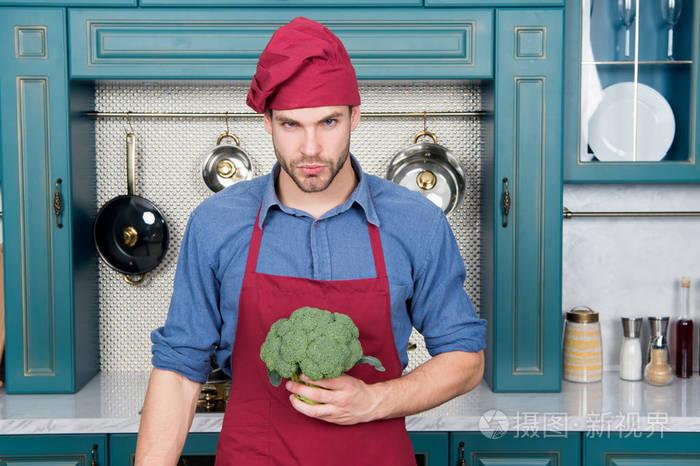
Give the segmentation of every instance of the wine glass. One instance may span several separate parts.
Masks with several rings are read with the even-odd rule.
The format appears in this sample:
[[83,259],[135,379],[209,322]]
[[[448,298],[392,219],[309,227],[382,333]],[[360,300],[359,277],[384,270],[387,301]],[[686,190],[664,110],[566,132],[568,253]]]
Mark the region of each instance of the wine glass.
[[[622,24],[625,29],[625,58],[630,58],[630,29],[635,20],[636,12],[636,0],[618,0],[618,13]],[[675,0],[665,0],[672,3]]]
[[673,60],[673,29],[679,20],[682,7],[682,0],[661,0],[661,8],[662,18],[668,30],[667,49],[667,60]]

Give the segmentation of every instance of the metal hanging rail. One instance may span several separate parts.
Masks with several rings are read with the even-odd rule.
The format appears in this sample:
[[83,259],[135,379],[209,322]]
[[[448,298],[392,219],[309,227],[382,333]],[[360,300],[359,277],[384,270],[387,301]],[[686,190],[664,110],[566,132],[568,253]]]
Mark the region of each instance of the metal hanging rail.
[[700,217],[700,211],[666,211],[646,212],[642,211],[636,212],[627,211],[607,212],[575,212],[570,210],[564,206],[562,214],[564,219],[569,219],[577,217]]
[[[192,112],[86,112],[86,115],[93,118],[182,118],[262,118],[263,114],[248,112],[214,112],[210,113]],[[361,113],[362,117],[381,118],[416,117],[466,117],[470,116],[479,117],[491,114],[487,111],[478,111],[458,112],[446,111],[444,112],[365,112]]]

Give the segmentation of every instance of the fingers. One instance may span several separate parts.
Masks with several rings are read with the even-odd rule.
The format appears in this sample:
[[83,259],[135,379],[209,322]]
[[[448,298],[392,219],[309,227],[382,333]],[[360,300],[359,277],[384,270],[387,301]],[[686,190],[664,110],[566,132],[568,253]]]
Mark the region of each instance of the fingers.
[[[286,389],[294,394],[297,394],[318,403],[328,403],[332,401],[332,392],[327,389],[314,387],[291,381],[288,381],[285,386]],[[309,381],[309,383],[317,384],[318,381]]]

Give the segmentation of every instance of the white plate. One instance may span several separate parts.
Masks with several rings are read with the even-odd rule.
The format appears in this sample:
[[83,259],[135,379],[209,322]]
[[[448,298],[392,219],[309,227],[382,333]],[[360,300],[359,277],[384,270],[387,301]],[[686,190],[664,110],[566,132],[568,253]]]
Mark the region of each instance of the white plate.
[[[597,159],[604,162],[620,162],[635,161],[633,154],[633,124],[634,82],[621,82],[605,88],[600,103],[589,120],[589,144]],[[651,87],[638,83],[638,101],[637,152],[636,161],[658,161],[664,158],[673,141],[675,132],[675,121],[672,109],[664,97]]]

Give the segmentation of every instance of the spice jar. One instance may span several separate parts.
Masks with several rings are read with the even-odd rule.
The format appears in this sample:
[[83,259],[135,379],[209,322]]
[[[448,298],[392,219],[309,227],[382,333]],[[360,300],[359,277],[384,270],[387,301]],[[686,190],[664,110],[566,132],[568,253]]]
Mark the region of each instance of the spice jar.
[[575,382],[593,382],[600,381],[602,377],[602,346],[599,319],[598,313],[587,307],[577,307],[567,312],[565,324],[563,344],[563,379]]

